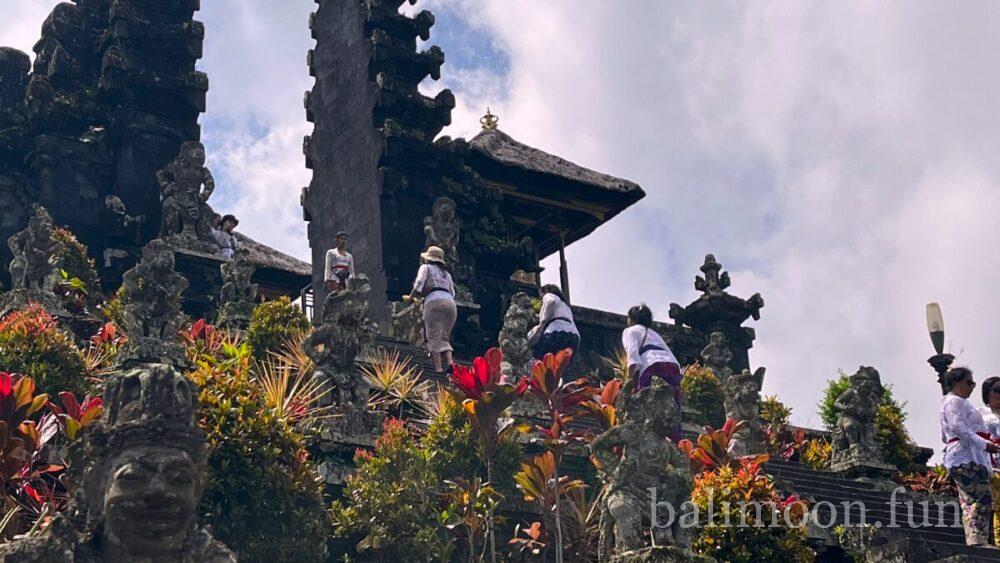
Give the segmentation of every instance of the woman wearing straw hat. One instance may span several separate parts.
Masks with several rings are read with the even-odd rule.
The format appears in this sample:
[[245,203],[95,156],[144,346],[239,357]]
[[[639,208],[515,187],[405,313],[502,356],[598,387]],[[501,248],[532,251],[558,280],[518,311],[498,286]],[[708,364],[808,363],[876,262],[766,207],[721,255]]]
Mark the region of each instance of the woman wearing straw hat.
[[[454,297],[455,291],[453,280],[446,264],[444,251],[436,246],[430,246],[421,256],[421,263],[411,293],[404,297],[404,301],[411,301],[419,297],[424,297],[423,317],[425,337],[427,349],[431,356],[436,371],[440,373],[452,364],[452,347],[449,339],[457,319],[457,308]],[[445,360],[442,364],[442,354]]]

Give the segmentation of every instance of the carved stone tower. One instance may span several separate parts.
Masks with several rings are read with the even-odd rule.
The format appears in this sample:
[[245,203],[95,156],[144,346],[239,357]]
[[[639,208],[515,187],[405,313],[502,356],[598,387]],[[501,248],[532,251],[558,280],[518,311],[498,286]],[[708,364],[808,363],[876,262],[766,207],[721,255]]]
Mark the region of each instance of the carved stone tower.
[[318,45],[307,54],[310,73],[316,78],[315,87],[305,95],[307,118],[316,125],[313,134],[303,141],[307,167],[313,169],[313,179],[302,198],[309,231],[317,304],[323,301],[322,277],[326,250],[332,248],[337,231],[349,232],[357,270],[371,277],[373,293],[373,316],[386,318],[386,295],[400,296],[410,282],[402,273],[416,270],[416,258],[423,245],[422,224],[430,195],[441,191],[441,157],[435,152],[434,137],[449,123],[455,97],[446,89],[433,98],[418,93],[418,84],[428,76],[438,79],[445,54],[437,47],[417,52],[417,37],[427,40],[434,17],[426,10],[412,19],[397,12],[404,0],[317,0],[319,7],[309,24]]

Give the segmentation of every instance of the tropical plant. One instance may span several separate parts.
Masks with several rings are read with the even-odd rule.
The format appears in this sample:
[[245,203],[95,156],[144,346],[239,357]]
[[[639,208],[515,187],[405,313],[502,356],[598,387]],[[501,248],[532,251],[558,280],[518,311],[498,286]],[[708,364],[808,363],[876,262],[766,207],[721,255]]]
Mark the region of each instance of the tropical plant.
[[408,562],[449,561],[455,552],[454,542],[441,520],[443,509],[443,484],[433,465],[433,451],[424,447],[399,419],[389,419],[385,423],[373,451],[357,450],[354,459],[356,470],[346,481],[342,499],[334,502],[330,511],[335,537],[342,542],[350,542],[356,552],[376,560]]
[[801,452],[807,444],[806,433],[804,429],[793,428],[788,426],[781,426],[769,425],[764,428],[766,450],[771,456],[788,461],[799,461]]
[[[452,393],[438,392],[428,408],[428,412],[433,411],[422,439],[422,446],[432,453],[432,467],[440,481],[457,479],[472,480],[478,478],[489,479],[480,439],[465,411]],[[505,495],[517,491],[513,476],[522,462],[521,448],[514,435],[505,434],[498,443],[492,459],[493,477],[492,487]]]
[[270,352],[279,352],[286,341],[297,338],[309,330],[310,326],[309,322],[301,308],[293,304],[287,296],[283,296],[278,299],[261,303],[253,311],[246,335],[246,341],[252,349],[255,357],[260,360],[266,359]]
[[624,381],[629,378],[628,359],[627,353],[623,347],[619,346],[614,350],[610,356],[602,356],[601,359],[605,367],[611,370],[615,378]]
[[697,412],[692,419],[693,423],[703,426],[720,427],[725,423],[726,417],[724,402],[725,398],[722,384],[714,372],[709,368],[696,365],[686,367],[681,383],[681,387],[685,405],[690,407]]
[[100,383],[103,379],[114,367],[119,354],[128,337],[112,322],[106,322],[91,338],[82,352],[87,376],[92,383]]
[[760,404],[760,417],[763,424],[779,428],[787,426],[790,421],[790,417],[792,413],[792,409],[780,401],[777,396],[764,396]]
[[[543,521],[533,523],[522,531],[519,527],[510,543],[519,551],[540,554],[551,546],[559,545],[561,540],[550,531],[562,528],[563,557],[571,561],[590,561],[594,557],[599,533],[599,498],[587,498],[585,485],[582,480],[573,479],[566,475],[559,476],[557,485],[557,469],[553,452],[548,451],[522,463],[522,469],[514,476],[527,502],[537,503],[543,513]],[[557,501],[560,505],[560,528],[556,528],[556,512],[554,508]]]
[[101,413],[100,399],[85,399],[82,404],[70,393],[61,393],[62,408],[53,404],[47,395],[36,393],[35,382],[30,378],[0,372],[0,483],[3,487],[5,518],[10,517],[2,527],[7,538],[13,533],[44,529],[55,514],[64,507],[68,496],[62,480],[64,465],[51,463],[50,446],[76,439],[82,429],[90,425]]
[[59,328],[56,319],[38,304],[31,304],[25,309],[8,313],[0,322],[0,366],[9,371],[29,377],[34,381],[41,392],[53,395],[61,391],[69,391],[75,394],[82,394],[86,388],[86,367],[83,354],[76,347],[71,336]]
[[81,431],[95,422],[103,411],[103,400],[99,397],[86,396],[81,403],[71,392],[60,392],[59,397],[62,407],[50,403],[49,407],[59,420],[67,438],[72,441],[78,438]]
[[60,277],[57,281],[55,291],[62,299],[67,308],[76,313],[84,312],[88,307],[95,305],[101,301],[101,291],[100,280],[93,259],[89,257],[87,247],[78,241],[74,234],[65,228],[55,228],[52,236],[60,243],[58,252],[61,264]]
[[384,348],[376,348],[362,362],[361,371],[374,392],[370,400],[370,404],[393,410],[398,418],[423,411],[423,406],[430,396],[431,382],[423,378],[421,370],[412,364],[410,358],[402,358],[398,350],[390,351]]
[[[549,418],[547,426],[535,425],[532,431],[532,442],[543,446],[552,456],[551,483],[558,484],[563,483],[560,468],[564,453],[571,444],[587,442],[588,434],[570,426],[570,422],[576,417],[587,412],[583,404],[592,398],[594,391],[583,378],[572,381],[565,381],[564,376],[573,356],[572,350],[568,349],[555,354],[546,354],[542,360],[535,362],[530,376],[526,379],[530,393],[541,400]],[[561,486],[554,486],[550,496],[539,497],[553,502],[546,507],[552,511],[555,531],[555,561],[559,563],[563,562],[564,548],[561,513]]]
[[692,473],[696,474],[706,471],[710,471],[725,467],[740,467],[748,463],[759,464],[766,462],[770,457],[766,454],[762,454],[750,456],[732,456],[729,447],[734,435],[746,425],[746,421],[737,421],[729,418],[720,430],[716,430],[710,427],[705,427],[704,433],[700,434],[695,443],[688,439],[681,440],[676,446],[690,458]]
[[[247,561],[321,561],[324,556],[328,524],[321,494],[321,480],[307,453],[305,436],[297,423],[295,409],[284,408],[283,403],[269,400],[254,368],[249,346],[233,335],[212,329],[205,323],[196,323],[187,336],[189,352],[197,368],[188,375],[199,387],[199,420],[209,446],[209,480],[199,508],[202,521],[212,525],[214,534]],[[270,519],[265,515],[281,515]]]
[[701,554],[732,563],[747,563],[759,561],[813,561],[816,555],[809,546],[804,524],[809,509],[805,503],[794,496],[783,498],[776,491],[774,481],[762,471],[761,465],[750,460],[742,460],[737,465],[725,464],[695,476],[692,498],[699,519],[693,547]]
[[799,460],[814,469],[819,470],[827,468],[832,456],[832,446],[829,440],[822,438],[811,438],[806,440],[804,447],[799,452]]
[[[484,559],[485,553],[476,556],[477,548],[483,538],[487,534],[490,515],[494,513],[503,496],[489,485],[482,482],[478,477],[470,481],[459,479],[444,481],[450,488],[445,494],[446,506],[441,516],[446,528],[459,534],[466,540],[469,563]],[[484,551],[487,546],[486,542],[482,542]]]
[[276,417],[297,424],[307,421],[314,421],[330,416],[333,407],[322,404],[331,391],[329,383],[325,381],[311,378],[309,373],[296,370],[292,367],[272,359],[264,362],[257,362],[254,367],[254,376],[261,388],[261,396],[264,407],[274,412]]
[[902,485],[908,490],[914,492],[935,495],[942,495],[957,496],[958,492],[954,483],[950,478],[945,467],[941,465],[936,465],[923,472],[897,473],[891,478],[896,482]]
[[598,422],[603,430],[607,430],[613,427],[617,424],[617,414],[615,405],[619,397],[622,386],[622,380],[616,378],[607,382],[600,388],[595,390],[590,399],[584,402],[581,406],[588,411],[592,418]]
[[833,529],[833,536],[846,554],[856,563],[863,563],[868,561],[868,554],[872,544],[879,538],[879,531],[878,526],[864,523],[847,527],[839,525]]
[[[451,379],[463,399],[462,405],[478,435],[483,456],[486,463],[489,483],[495,483],[493,458],[498,445],[508,433],[515,429],[512,419],[501,417],[509,406],[528,389],[528,382],[523,380],[516,385],[501,382],[501,372],[502,352],[497,348],[490,348],[483,357],[477,357],[470,368],[454,364]],[[496,547],[494,517],[492,510],[488,516],[488,531],[491,562],[496,562]]]

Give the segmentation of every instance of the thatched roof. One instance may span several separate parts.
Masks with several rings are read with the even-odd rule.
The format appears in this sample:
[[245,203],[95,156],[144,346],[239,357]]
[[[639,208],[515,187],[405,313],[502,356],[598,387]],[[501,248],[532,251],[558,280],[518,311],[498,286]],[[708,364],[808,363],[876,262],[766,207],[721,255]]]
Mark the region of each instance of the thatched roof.
[[312,276],[312,268],[310,264],[281,252],[254,240],[236,231],[237,239],[242,248],[248,251],[250,260],[257,268],[270,268],[293,273],[299,275]]
[[550,175],[607,190],[623,193],[642,192],[639,185],[630,181],[594,171],[538,149],[522,144],[498,129],[485,129],[469,142],[470,148],[502,164],[531,172]]

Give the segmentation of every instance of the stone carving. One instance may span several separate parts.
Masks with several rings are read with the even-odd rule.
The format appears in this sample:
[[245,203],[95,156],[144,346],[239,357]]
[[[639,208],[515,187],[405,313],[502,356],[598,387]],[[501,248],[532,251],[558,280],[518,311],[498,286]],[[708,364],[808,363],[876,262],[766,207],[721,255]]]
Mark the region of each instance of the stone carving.
[[424,217],[425,247],[438,246],[444,251],[446,262],[450,269],[455,282],[456,300],[459,304],[469,306],[473,304],[474,300],[469,289],[469,281],[472,277],[471,268],[459,262],[458,249],[461,233],[461,222],[457,215],[457,206],[454,200],[448,197],[439,197],[432,206],[432,215]]
[[857,372],[850,377],[850,386],[835,402],[834,407],[838,414],[837,425],[833,433],[831,467],[832,471],[842,471],[858,466],[880,468],[889,468],[883,461],[881,449],[877,439],[875,422],[884,391],[876,368],[861,366]]
[[423,300],[414,300],[409,303],[399,302],[389,302],[390,316],[390,322],[388,336],[415,346],[420,346],[424,343],[423,330]]
[[169,165],[157,173],[157,180],[161,188],[162,206],[162,220],[160,236],[178,245],[215,247],[215,243],[211,233],[213,212],[207,203],[215,188],[215,183],[211,173],[205,166],[205,150],[203,145],[196,141],[182,143],[179,156]]
[[183,365],[185,354],[177,335],[185,319],[180,307],[182,295],[188,286],[188,281],[174,270],[175,262],[173,248],[157,238],[144,247],[141,261],[133,268],[124,274],[121,295],[123,311],[123,329],[129,338],[124,358],[125,362],[155,362],[176,365]]
[[[377,325],[368,316],[371,287],[369,279],[363,274],[348,280],[347,288],[335,294],[328,294],[324,302],[321,325],[308,336],[303,345],[304,349],[316,367],[313,377],[325,386],[336,385],[336,406],[341,410],[366,411],[370,387],[355,365],[356,358],[363,349],[372,343],[377,332]],[[328,394],[325,407],[333,400]]]
[[54,223],[52,218],[44,207],[37,204],[26,228],[8,239],[8,245],[14,257],[9,266],[12,282],[12,291],[5,295],[0,306],[0,315],[25,307],[32,302],[38,302],[51,313],[60,316],[68,316],[54,290],[59,279],[62,262],[61,253],[62,247],[60,242],[54,238]]
[[457,250],[460,238],[461,227],[459,218],[457,216],[457,206],[454,200],[448,197],[440,197],[434,203],[432,209],[432,215],[424,218],[425,247],[436,246],[444,249],[446,260],[450,266],[454,267],[458,262]]
[[12,281],[12,289],[17,290],[21,289],[25,290],[52,293],[59,278],[61,245],[54,237],[54,223],[52,218],[44,207],[37,204],[33,206],[34,214],[30,219],[27,228],[8,239],[8,245],[14,257],[9,268]]
[[243,249],[238,249],[233,260],[224,262],[220,267],[223,283],[220,293],[220,306],[217,323],[221,326],[236,328],[245,328],[249,325],[258,297],[258,285],[252,282],[252,278],[255,272],[255,268],[249,260],[248,252]]
[[733,455],[744,456],[759,454],[765,451],[763,430],[761,426],[759,404],[762,381],[763,371],[759,369],[755,374],[746,369],[740,373],[730,377],[724,388],[726,418],[744,422],[743,428],[733,436],[729,450]]
[[531,328],[538,324],[537,315],[534,310],[530,296],[523,292],[519,292],[513,296],[504,317],[504,321],[498,337],[500,349],[503,353],[503,361],[501,365],[501,370],[504,377],[509,378],[521,377],[529,374],[533,364],[533,358],[528,338],[528,334]]
[[55,518],[46,534],[0,546],[0,562],[37,562],[60,561],[90,562],[135,561],[236,562],[234,554],[197,524],[197,506],[207,478],[205,439],[196,421],[197,391],[189,381],[170,366],[150,364],[116,376],[107,384],[104,397],[105,410],[100,421],[88,430],[69,470],[76,490],[69,506]]
[[[686,560],[690,558],[690,532],[680,525],[683,506],[690,498],[692,483],[688,458],[667,439],[669,433],[680,421],[681,413],[674,401],[671,388],[658,379],[652,385],[627,398],[627,419],[597,437],[590,445],[590,452],[606,474],[600,523],[601,536],[598,556],[600,561],[663,560]],[[664,504],[669,504],[677,516],[671,526],[650,527],[651,488],[656,492],[655,500],[665,513]],[[646,546],[644,535],[645,529],[651,529],[653,546]],[[615,452],[616,447],[621,453],[621,459]]]
[[705,367],[709,367],[724,385],[732,375],[733,371],[730,366],[733,359],[733,355],[728,346],[728,341],[724,333],[718,332],[714,332],[710,336],[708,345],[702,350],[701,354]]

